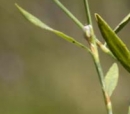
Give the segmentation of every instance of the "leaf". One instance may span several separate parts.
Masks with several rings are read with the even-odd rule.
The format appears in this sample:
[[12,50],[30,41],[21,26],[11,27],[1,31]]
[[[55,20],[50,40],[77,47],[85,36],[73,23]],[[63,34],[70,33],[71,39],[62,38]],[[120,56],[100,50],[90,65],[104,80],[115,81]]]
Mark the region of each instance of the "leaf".
[[67,41],[72,43],[78,46],[87,50],[88,51],[90,51],[87,47],[82,44],[71,37],[59,31],[52,28],[45,24],[37,18],[31,14],[29,13],[18,5],[19,4],[15,4],[16,6],[25,18],[32,23],[37,26],[41,28],[49,31],[54,33]]
[[108,95],[111,96],[113,92],[116,87],[118,81],[118,77],[119,73],[118,74],[119,70],[118,72],[118,67],[116,63],[114,63],[110,68],[105,77],[105,89]]
[[108,46],[110,50],[121,64],[122,64],[127,71],[130,72],[130,53],[128,49],[121,39],[117,36],[117,35],[109,26],[98,14],[94,15],[96,16],[96,21],[97,19],[98,26],[102,35]]
[[126,24],[130,21],[130,14],[128,14],[117,26],[114,30],[116,34],[117,33],[122,29],[123,29]]

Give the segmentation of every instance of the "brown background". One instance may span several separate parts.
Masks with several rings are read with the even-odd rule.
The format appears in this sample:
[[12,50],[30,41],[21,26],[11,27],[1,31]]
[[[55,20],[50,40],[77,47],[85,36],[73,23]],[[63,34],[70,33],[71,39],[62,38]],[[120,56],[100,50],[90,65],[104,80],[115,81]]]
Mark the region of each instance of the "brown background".
[[[74,22],[63,13],[52,0],[0,0],[0,114],[95,114],[93,113],[102,114],[106,114],[106,111],[97,74],[91,57],[89,53],[84,50],[77,47],[67,42],[53,34],[41,29],[36,27],[24,19],[14,5],[14,3],[17,3],[25,9],[42,20],[44,22],[50,26],[67,34],[73,37],[77,40],[86,45],[87,45],[82,33],[81,29],[77,27]],[[93,21],[95,29],[95,32],[100,40],[103,41],[94,18],[94,13],[99,13],[110,25],[113,29],[130,11],[130,0],[89,0]],[[120,72],[120,76],[118,85],[115,91],[112,96],[112,100],[114,113],[119,114],[126,114],[128,110],[128,106],[130,101],[130,75],[119,63]],[[83,0],[59,0],[64,4],[83,24],[87,24],[86,20],[84,7]],[[103,68],[105,74],[114,61],[112,58],[100,51],[100,55],[101,61]],[[118,34],[121,38],[127,45],[130,50],[130,23]]]

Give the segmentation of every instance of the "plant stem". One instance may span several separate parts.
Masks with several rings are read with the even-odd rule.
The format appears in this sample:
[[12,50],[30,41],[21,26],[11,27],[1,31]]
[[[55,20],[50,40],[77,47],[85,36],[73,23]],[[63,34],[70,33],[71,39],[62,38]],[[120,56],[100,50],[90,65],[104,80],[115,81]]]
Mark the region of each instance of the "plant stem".
[[113,114],[112,109],[111,101],[109,96],[108,95],[105,91],[105,85],[104,80],[104,76],[100,62],[99,58],[94,55],[96,54],[92,53],[92,55],[96,68],[99,78],[100,83],[102,87],[102,91],[104,99],[106,106],[107,114]]
[[[95,65],[98,75],[99,79],[102,89],[102,91],[104,99],[106,105],[106,109],[108,114],[113,114],[112,109],[111,101],[109,95],[106,93],[105,88],[104,76],[100,61],[99,56],[99,55],[98,51],[97,46],[90,43],[91,54],[93,58]],[[91,36],[94,37],[94,36],[95,35]]]
[[97,46],[97,40],[98,42],[99,43],[101,42],[99,41],[98,41],[95,36],[92,24],[92,23],[89,7],[88,0],[84,0],[86,12],[88,24],[92,26],[92,27],[87,26],[90,27],[86,29],[86,37],[88,42],[90,46],[91,52],[91,54],[93,58],[95,65],[98,75],[100,83],[102,88],[102,92],[104,97],[104,99],[106,106],[107,112],[108,114],[112,114],[112,107],[111,103],[110,98],[106,92],[105,89],[105,84],[103,71],[101,65],[98,51]]
[[103,88],[105,88],[104,79],[104,77],[102,69],[100,63],[98,51],[97,46],[95,42],[96,42],[96,40],[93,28],[92,23],[92,21],[89,7],[88,0],[84,0],[85,7],[86,11],[87,20],[88,24],[92,26],[92,30],[90,30],[91,32],[91,36],[92,37],[88,38],[93,40],[87,40],[91,42],[88,43],[90,44],[90,48],[92,52],[92,56],[97,70],[99,76],[100,82]]
[[84,28],[83,24],[69,11],[59,0],[53,0],[66,14],[80,27],[82,30]]
[[102,51],[106,53],[112,57],[117,60],[116,58],[112,53],[106,46],[107,45],[102,44],[102,42],[100,42],[96,37],[96,42],[98,46],[99,46]]
[[[71,12],[58,0],[53,0],[67,15],[68,15],[76,24],[77,25],[83,30],[84,30],[84,26]],[[104,52],[108,54],[114,58],[115,58],[109,49],[105,46],[96,38],[96,42],[103,52]],[[89,9],[88,1],[83,0],[85,1],[84,2],[86,6],[85,5],[86,10],[87,14],[86,12],[87,16],[88,24],[92,25],[92,23]]]
[[90,12],[88,0],[84,0],[85,9],[86,13],[86,17],[87,17],[88,24],[92,25],[91,13]]

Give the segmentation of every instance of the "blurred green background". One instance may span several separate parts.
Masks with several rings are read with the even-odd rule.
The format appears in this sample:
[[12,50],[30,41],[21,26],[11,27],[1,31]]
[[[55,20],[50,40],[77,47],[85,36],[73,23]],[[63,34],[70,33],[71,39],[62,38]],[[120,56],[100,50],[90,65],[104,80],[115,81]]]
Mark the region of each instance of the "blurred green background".
[[[106,114],[106,111],[100,86],[97,74],[91,57],[89,53],[84,50],[77,47],[69,43],[49,32],[36,27],[24,19],[14,5],[14,3],[18,3],[22,7],[37,17],[50,26],[67,34],[73,37],[77,40],[86,45],[88,45],[86,41],[83,37],[83,32],[75,24],[71,19],[67,17],[55,3],[51,0],[5,0],[0,0],[0,114],[93,114],[95,113]],[[130,0],[89,0],[94,26],[95,31],[100,40],[103,41],[94,18],[94,13],[99,13],[110,25],[113,29],[130,11]],[[130,102],[130,75],[119,63],[120,72],[120,76],[118,85],[115,91],[112,96],[112,100],[114,113],[122,114],[126,114],[128,110],[128,106]],[[83,24],[87,24],[86,20],[84,7],[83,0],[59,0],[64,4]],[[100,55],[101,61],[103,68],[105,74],[114,61],[112,58],[100,51]],[[129,32],[130,28],[130,23],[118,34],[127,45],[130,50],[130,36]]]

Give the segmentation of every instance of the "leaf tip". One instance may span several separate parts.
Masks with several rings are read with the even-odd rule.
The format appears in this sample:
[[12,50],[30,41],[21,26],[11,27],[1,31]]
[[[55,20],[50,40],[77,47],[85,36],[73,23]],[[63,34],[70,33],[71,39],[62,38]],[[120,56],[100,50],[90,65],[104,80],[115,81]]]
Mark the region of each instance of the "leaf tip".
[[113,63],[113,66],[118,67],[117,63]]
[[17,6],[19,4],[16,3],[13,5]]
[[13,4],[19,9],[20,7],[17,3]]
[[16,3],[15,2],[16,9],[17,7],[20,12],[21,12],[25,11]]
[[98,21],[99,15],[100,14],[96,13],[95,14],[96,21]]

